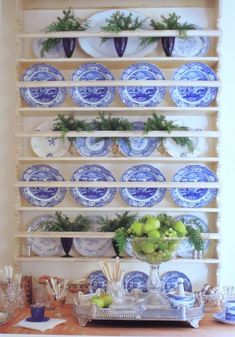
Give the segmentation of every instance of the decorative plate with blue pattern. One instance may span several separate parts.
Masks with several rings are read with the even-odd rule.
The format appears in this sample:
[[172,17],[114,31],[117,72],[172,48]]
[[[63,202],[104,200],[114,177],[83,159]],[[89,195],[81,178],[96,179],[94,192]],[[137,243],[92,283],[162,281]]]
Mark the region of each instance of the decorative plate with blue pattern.
[[[127,138],[120,138],[118,141],[120,151],[126,156],[131,157],[139,156],[140,157],[145,157],[151,155],[156,148],[159,143],[159,139],[155,137],[131,137]],[[135,131],[136,130],[141,131],[144,127],[144,123],[139,121],[132,123]]]
[[[151,187],[143,188],[142,187],[130,188],[124,187],[119,190],[121,196],[124,201],[129,205],[135,207],[151,207],[156,204],[160,202],[164,197],[166,192],[166,188],[149,188]],[[145,164],[141,164],[139,165],[135,165],[129,168],[121,177],[121,181],[138,182],[144,182],[142,181],[151,182],[149,181],[156,182],[161,182],[166,180],[162,173],[158,169],[151,165]]]
[[[88,187],[84,188],[78,187],[74,187],[69,189],[72,196],[75,200],[83,206],[88,207],[101,207],[106,205],[112,201],[114,197],[116,192],[116,188],[105,188],[99,187],[101,188]],[[109,170],[100,165],[84,165],[76,170],[71,178],[71,181],[115,181],[115,179]]]
[[139,289],[143,292],[147,292],[147,286],[148,276],[146,273],[139,271],[133,271],[126,273],[123,278],[123,285],[124,289],[128,291],[128,292],[132,292],[133,289]]
[[[66,188],[50,187],[21,187],[20,191],[22,195],[31,205],[39,207],[52,207],[59,204],[64,199],[66,192]],[[33,165],[25,170],[22,176],[21,180],[24,181],[64,181],[64,179],[58,170],[51,166],[42,164],[37,165]]]
[[162,283],[163,289],[166,293],[170,292],[171,290],[175,290],[177,287],[177,282],[178,278],[183,278],[184,282],[184,290],[188,292],[192,292],[192,285],[190,280],[184,273],[177,271],[169,271],[162,274],[160,278]]
[[[28,238],[27,239],[27,244],[31,246],[32,252],[39,256],[59,256],[63,253],[63,249],[59,238],[42,238],[30,237]],[[38,232],[45,231],[44,225],[43,224],[47,221],[55,221],[55,217],[51,215],[44,215],[36,218],[31,224],[28,229],[28,232]]]
[[[56,107],[61,105],[65,101],[67,91],[66,88],[58,87],[40,87],[38,88],[20,88],[20,93],[25,102],[31,107]],[[30,82],[41,81],[64,81],[64,78],[58,69],[53,66],[46,64],[35,64],[26,69],[26,70],[21,77],[20,81]]]
[[107,280],[105,276],[102,271],[98,270],[98,271],[93,272],[89,274],[88,279],[89,289],[90,287],[90,293],[95,293],[97,289],[101,289],[106,290],[107,286]]
[[[166,92],[166,87],[149,86],[149,87],[139,85],[131,87],[129,86],[119,87],[119,94],[122,101],[126,106],[135,107],[135,106],[146,107],[156,106],[162,102],[165,96]],[[132,65],[125,69],[121,76],[120,80],[140,80],[144,81],[153,80],[166,80],[162,72],[156,65],[149,63],[137,63]]]
[[[187,107],[208,107],[215,98],[217,94],[218,88],[214,87],[196,87],[184,86],[182,87],[171,87],[170,90],[171,97],[174,102],[177,106]],[[176,70],[173,77],[173,80],[180,81],[217,81],[217,77],[213,69],[207,65],[199,62],[192,62],[184,65]]]
[[231,320],[227,319],[226,318],[225,312],[216,312],[218,313],[214,313],[213,316],[216,320],[222,323],[228,324],[235,325],[235,320]]
[[[211,202],[215,198],[217,194],[217,188],[171,188],[170,191],[171,196],[175,203],[181,207],[189,207],[193,208],[193,207],[197,208],[205,206]],[[177,172],[173,177],[173,182],[218,182],[217,178],[214,172],[207,167],[202,165],[188,165]]]
[[[197,216],[189,214],[186,214],[175,217],[175,220],[180,221],[181,221],[187,226],[189,226],[195,229],[199,229],[201,233],[205,233],[208,232],[208,226],[202,219]],[[179,246],[177,250],[177,255],[180,257],[185,258],[189,258],[193,256],[193,252],[194,248],[187,238],[181,241]],[[210,242],[209,240],[205,240],[203,241],[204,245],[204,252],[206,252],[209,247]]]
[[73,240],[73,244],[75,249],[80,255],[85,256],[107,256],[112,257],[114,254],[113,246],[112,244],[112,240],[110,239],[90,238],[74,238]]
[[109,154],[112,144],[112,140],[108,138],[85,137],[77,137],[75,140],[74,145],[76,149],[82,156],[89,157],[103,157]]
[[[79,106],[88,107],[105,107],[112,103],[114,99],[116,90],[115,87],[110,86],[104,87],[100,87],[88,86],[86,87],[74,87],[70,88],[69,92],[75,104]],[[103,81],[105,80],[110,81],[114,80],[112,73],[104,66],[100,64],[92,63],[86,63],[77,68],[72,75],[71,80],[74,81]]]

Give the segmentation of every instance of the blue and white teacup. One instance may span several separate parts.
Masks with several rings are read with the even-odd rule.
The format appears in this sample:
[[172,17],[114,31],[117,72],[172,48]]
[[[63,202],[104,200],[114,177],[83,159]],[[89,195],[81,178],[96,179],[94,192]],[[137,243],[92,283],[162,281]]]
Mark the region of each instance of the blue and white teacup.
[[235,300],[227,300],[225,303],[225,316],[226,320],[233,321],[235,321]]

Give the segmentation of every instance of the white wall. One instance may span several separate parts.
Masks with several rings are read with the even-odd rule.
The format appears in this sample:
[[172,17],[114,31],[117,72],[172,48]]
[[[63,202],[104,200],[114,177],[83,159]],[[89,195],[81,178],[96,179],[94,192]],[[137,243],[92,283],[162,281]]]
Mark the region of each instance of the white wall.
[[[235,200],[234,196],[235,182],[235,152],[234,148],[235,122],[234,78],[235,78],[234,63],[234,42],[232,33],[234,24],[235,2],[223,0],[223,16],[222,20],[223,38],[223,42],[221,47],[223,62],[221,73],[223,85],[221,101],[222,109],[220,124],[222,133],[221,150],[221,181],[223,184],[221,195],[222,213],[221,218],[221,231],[222,235],[221,252],[222,263],[221,268],[221,281],[225,284],[235,284],[235,268],[233,268],[233,262],[235,259],[234,238],[235,230],[234,204]],[[13,185],[15,177],[14,172],[14,144],[13,129],[15,109],[15,103],[14,98],[15,90],[14,86],[15,76],[15,55],[14,50],[15,46],[14,33],[14,1],[1,0],[2,12],[1,26],[3,29],[3,38],[1,42],[1,74],[0,81],[1,85],[0,106],[1,113],[0,128],[0,215],[0,266],[13,261],[13,236],[14,202]],[[63,268],[65,273],[72,267],[68,264]]]

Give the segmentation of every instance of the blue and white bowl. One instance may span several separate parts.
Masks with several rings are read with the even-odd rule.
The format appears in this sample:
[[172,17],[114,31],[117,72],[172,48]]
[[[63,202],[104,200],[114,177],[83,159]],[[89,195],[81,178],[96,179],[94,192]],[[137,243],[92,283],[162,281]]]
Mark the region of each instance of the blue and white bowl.
[[[67,92],[66,88],[58,87],[40,87],[36,88],[21,88],[20,93],[25,102],[31,107],[56,107],[61,105],[64,101],[66,97]],[[53,66],[46,64],[34,64],[25,70],[23,74],[20,79],[20,81],[28,82],[43,81],[64,81],[64,78],[60,71]]]
[[[217,87],[197,87],[184,86],[180,87],[170,87],[170,94],[172,99],[177,106],[188,107],[205,107],[209,106],[211,102],[215,99],[218,89]],[[218,80],[214,70],[207,65],[199,62],[193,62],[191,63],[185,64],[176,70],[173,76],[173,80],[178,81],[216,81]]]
[[[86,107],[105,107],[112,103],[114,99],[116,90],[115,87],[110,86],[104,87],[93,87],[95,86],[80,87],[78,86],[70,88],[69,92],[75,104],[79,106]],[[77,68],[72,75],[71,80],[76,81],[111,81],[115,79],[109,69],[104,66],[100,64],[92,63],[86,63]]]
[[170,292],[166,294],[173,308],[177,308],[181,306],[187,307],[191,307],[194,305],[195,301],[195,294],[190,292],[185,292],[185,296],[176,295],[175,292]]
[[[149,87],[138,85],[132,86],[125,86],[119,88],[119,94],[122,101],[126,106],[135,107],[135,106],[146,107],[156,106],[162,102],[165,96],[166,92],[166,87],[149,86]],[[132,65],[125,69],[120,78],[122,81],[129,80],[139,80],[143,81],[154,80],[166,80],[162,72],[156,65],[149,63],[137,63]]]

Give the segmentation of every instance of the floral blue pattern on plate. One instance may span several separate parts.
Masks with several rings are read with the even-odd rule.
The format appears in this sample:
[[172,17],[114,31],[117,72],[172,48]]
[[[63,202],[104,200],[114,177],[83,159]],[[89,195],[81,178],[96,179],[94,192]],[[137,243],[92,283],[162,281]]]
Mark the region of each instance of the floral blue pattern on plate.
[[[74,87],[70,88],[70,94],[75,104],[81,106],[86,107],[105,107],[112,103],[113,99],[114,99],[116,90],[115,87],[100,87],[89,86],[85,87]],[[100,80],[104,81],[105,80],[110,81],[114,80],[112,73],[104,66],[100,64],[92,63],[88,63],[82,65],[73,72],[71,79],[73,81],[93,81]]]
[[[190,37],[183,38],[179,37],[176,37],[175,40],[174,47],[171,56],[176,57],[187,57],[204,56],[208,53],[210,45],[210,40],[208,37],[204,36],[192,36]],[[196,25],[194,25],[195,29],[199,30],[203,29],[202,28]]]
[[[185,86],[181,87],[171,87],[170,90],[171,97],[177,106],[187,107],[208,107],[215,98],[217,94],[218,88],[214,87],[196,87]],[[184,65],[176,70],[173,77],[173,80],[180,81],[217,81],[217,77],[213,69],[207,65],[199,62],[192,62]]]
[[[166,188],[149,188],[151,187],[143,188],[142,187],[130,188],[124,187],[119,190],[121,196],[124,201],[129,205],[135,207],[150,207],[160,202],[164,197],[166,192]],[[139,165],[135,165],[129,168],[122,176],[120,181],[139,182],[144,182],[142,181],[151,182],[161,182],[166,180],[162,173],[158,169],[151,165],[145,164],[141,164]]]
[[123,285],[124,289],[128,291],[128,292],[132,292],[133,289],[139,289],[143,292],[147,292],[147,286],[148,276],[146,273],[139,271],[133,271],[126,273],[123,278]]
[[[21,187],[20,191],[22,195],[31,205],[39,207],[52,207],[59,204],[64,199],[66,192],[66,188],[50,187]],[[22,176],[21,180],[26,181],[64,181],[64,179],[57,169],[48,165],[41,164],[37,165],[33,165],[25,170]]]
[[101,289],[106,290],[107,286],[107,280],[105,276],[102,271],[98,270],[99,271],[92,272],[88,277],[88,282],[90,290],[90,293],[95,293],[97,289]]
[[[63,253],[63,249],[59,238],[37,238],[29,237],[31,238],[27,238],[27,244],[31,246],[32,252],[39,256],[59,256]],[[28,229],[28,232],[33,232],[38,231],[36,232],[44,231],[45,229],[43,225],[46,221],[54,221],[55,217],[51,215],[44,215],[36,218],[31,224]]]
[[107,155],[110,151],[112,144],[112,140],[108,138],[102,138],[102,139],[94,137],[77,137],[75,140],[74,145],[76,149],[82,156],[89,157],[95,157],[93,156],[99,157],[103,157]]
[[[148,87],[139,85],[131,87],[129,86],[119,87],[119,94],[122,101],[125,105],[132,107],[137,106],[144,107],[148,107],[155,106],[161,103],[165,96],[166,91],[165,87],[150,86]],[[140,80],[144,81],[153,80],[166,80],[162,72],[156,65],[149,63],[137,63],[132,65],[125,69],[121,76],[120,80]]]
[[177,282],[178,278],[183,278],[184,282],[184,290],[188,292],[192,292],[192,285],[190,280],[184,273],[177,271],[168,271],[161,275],[160,279],[161,279],[163,287],[163,289],[166,293],[172,290],[175,290],[177,286]]
[[80,255],[85,256],[108,256],[110,257],[114,255],[114,252],[112,243],[111,239],[88,238],[74,238],[73,243],[75,249]]
[[[197,208],[205,206],[211,202],[215,198],[217,194],[217,188],[171,188],[170,191],[171,196],[175,203],[181,207],[189,207],[193,208],[193,207]],[[217,178],[214,172],[207,167],[202,165],[188,165],[177,172],[173,177],[173,181],[176,182],[217,182]]]
[[227,324],[235,325],[235,320],[227,320],[225,316],[225,312],[216,312],[218,313],[214,313],[213,316],[217,321]]
[[[195,229],[199,229],[202,233],[204,233],[208,231],[208,226],[202,219],[197,216],[189,214],[185,214],[176,217],[174,218],[178,221],[182,221],[186,226],[190,226]],[[188,258],[192,257],[194,248],[193,247],[190,243],[188,239],[185,239],[180,242],[179,248],[177,250],[177,255],[180,257],[184,258]],[[209,240],[204,240],[204,252],[206,252],[209,246],[210,242]]]
[[[151,155],[156,148],[159,143],[159,139],[155,137],[131,137],[127,138],[120,138],[118,141],[120,151],[126,156],[131,157],[139,156],[140,157],[145,157]],[[141,131],[144,127],[144,123],[142,122],[137,121],[132,123],[135,130]]]
[[[105,188],[99,187],[101,188],[88,187],[84,188],[74,187],[70,189],[72,197],[83,206],[90,207],[101,207],[108,204],[112,201],[114,197],[116,192],[116,188]],[[84,165],[76,170],[72,176],[71,181],[115,181],[115,179],[109,170],[100,165]]]
[[[29,106],[34,107],[56,107],[60,105],[64,102],[67,92],[66,88],[54,87],[41,87],[37,88],[20,88],[20,93],[24,100]],[[30,82],[39,81],[64,81],[64,77],[62,75],[59,70],[52,66],[47,64],[34,64],[25,70],[23,74],[20,79],[20,81]]]

